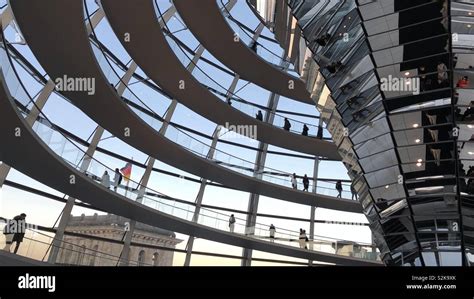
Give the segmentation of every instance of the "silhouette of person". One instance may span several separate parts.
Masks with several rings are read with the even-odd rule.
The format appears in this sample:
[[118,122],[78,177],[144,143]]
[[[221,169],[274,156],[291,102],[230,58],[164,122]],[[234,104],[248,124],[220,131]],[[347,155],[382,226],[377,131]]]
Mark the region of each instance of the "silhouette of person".
[[335,187],[338,192],[337,198],[342,198],[342,193],[343,187],[342,189],[342,184],[341,180],[338,180]]
[[289,131],[291,127],[291,124],[287,118],[286,117],[284,121],[284,125],[283,129]]
[[307,125],[305,123],[303,127],[302,134],[304,136],[308,136],[308,133],[309,129]]
[[309,185],[309,179],[306,174],[305,174],[303,178],[303,184],[304,188],[303,191],[308,191]]

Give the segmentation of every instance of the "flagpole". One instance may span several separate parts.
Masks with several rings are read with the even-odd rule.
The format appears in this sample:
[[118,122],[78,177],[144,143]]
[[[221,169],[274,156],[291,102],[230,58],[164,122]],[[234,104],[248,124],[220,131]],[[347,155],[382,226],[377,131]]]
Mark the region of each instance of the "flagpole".
[[[125,187],[125,192],[124,196],[127,197],[127,193],[129,188],[129,185],[131,177],[131,173],[130,172],[130,176],[127,180],[126,189]],[[134,161],[132,156],[131,158],[132,162]]]
[[126,189],[125,187],[125,192],[124,196],[127,197],[128,187],[129,189],[129,184],[130,180],[127,180]]

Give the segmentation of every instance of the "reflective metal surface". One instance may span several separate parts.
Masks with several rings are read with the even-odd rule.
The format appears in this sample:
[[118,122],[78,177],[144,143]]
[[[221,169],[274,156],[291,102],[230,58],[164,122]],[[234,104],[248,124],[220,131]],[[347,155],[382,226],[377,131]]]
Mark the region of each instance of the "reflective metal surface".
[[424,0],[406,1],[390,0],[368,1],[312,1],[288,1],[302,30],[331,94],[327,99],[320,99],[321,114],[355,183],[358,194],[384,262],[388,265],[419,266],[452,266],[469,265],[474,260],[471,254],[473,243],[474,147],[474,92],[472,80],[474,61],[474,42],[472,24],[474,13],[474,4],[463,1],[434,1]]

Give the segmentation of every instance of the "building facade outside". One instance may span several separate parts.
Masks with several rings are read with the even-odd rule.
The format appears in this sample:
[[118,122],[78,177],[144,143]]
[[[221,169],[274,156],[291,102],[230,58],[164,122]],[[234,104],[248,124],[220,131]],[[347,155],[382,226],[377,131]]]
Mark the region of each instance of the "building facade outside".
[[[64,265],[101,266],[117,266],[123,246],[123,244],[107,242],[93,239],[69,235],[65,235],[63,245],[59,252],[57,264]],[[102,215],[95,214],[91,216],[86,216],[83,214],[80,216],[73,216],[66,229],[66,232],[77,233],[121,241],[129,224],[129,219],[112,214]],[[137,223],[132,237],[131,244],[136,243],[169,248],[174,249],[182,240],[176,238],[175,233],[165,230],[140,223]],[[173,266],[173,261],[174,251],[141,246],[132,246],[130,248],[130,252],[128,261],[130,266]]]

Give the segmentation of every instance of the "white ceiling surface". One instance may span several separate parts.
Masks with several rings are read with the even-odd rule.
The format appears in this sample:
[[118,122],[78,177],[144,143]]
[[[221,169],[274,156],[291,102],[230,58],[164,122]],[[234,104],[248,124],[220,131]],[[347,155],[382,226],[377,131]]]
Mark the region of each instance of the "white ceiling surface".
[[361,6],[359,7],[363,20],[366,20],[376,18],[383,15],[389,14],[394,12],[394,0],[388,0],[366,1],[364,2],[368,4],[362,5],[364,1],[361,0],[360,3]]

